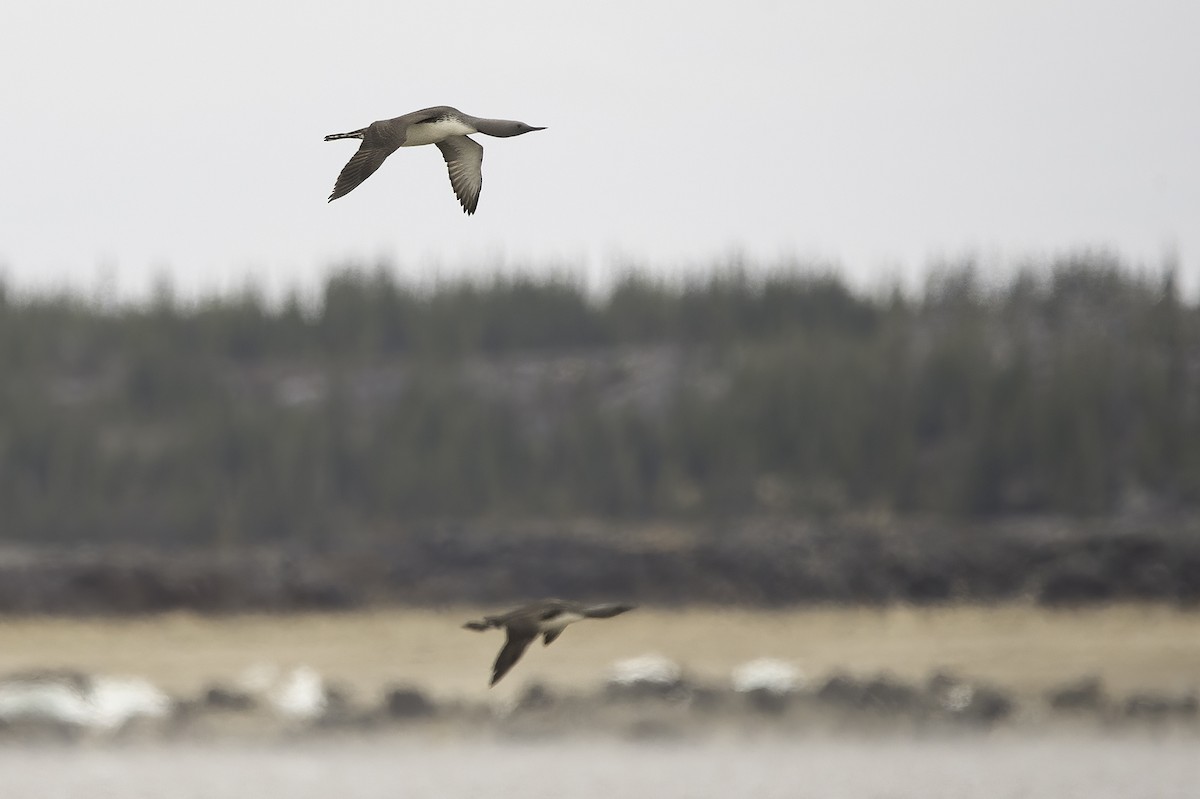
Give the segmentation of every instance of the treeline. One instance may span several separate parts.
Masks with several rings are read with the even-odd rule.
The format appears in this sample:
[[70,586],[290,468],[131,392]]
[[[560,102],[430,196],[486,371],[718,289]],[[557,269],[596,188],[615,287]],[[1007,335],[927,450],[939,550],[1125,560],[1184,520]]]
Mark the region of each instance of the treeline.
[[733,270],[675,284],[632,273],[600,297],[568,279],[509,277],[420,287],[401,284],[387,271],[344,270],[329,278],[316,302],[267,303],[253,292],[191,304],[176,301],[167,289],[139,308],[105,308],[78,296],[20,297],[0,288],[0,537],[42,543],[122,541],[214,546],[285,540],[313,543],[395,534],[410,522],[452,518],[705,517],[769,513],[814,515],[857,512],[987,517],[1008,514],[1104,515],[1200,511],[1200,307],[1180,297],[1173,272],[1140,275],[1107,256],[1087,255],[1041,265],[996,284],[968,265],[936,275],[920,294],[854,292],[836,276],[782,271],[759,276]]

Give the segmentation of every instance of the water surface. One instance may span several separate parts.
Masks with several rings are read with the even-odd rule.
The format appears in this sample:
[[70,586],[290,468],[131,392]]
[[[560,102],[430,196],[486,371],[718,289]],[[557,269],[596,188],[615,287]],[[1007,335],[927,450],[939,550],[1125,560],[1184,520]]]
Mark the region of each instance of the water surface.
[[612,739],[515,742],[383,736],[360,739],[306,740],[289,743],[180,742],[62,746],[0,746],[0,795],[9,799],[337,799],[488,797],[492,799],[609,799],[613,797],[801,799],[1051,799],[1196,799],[1200,794],[1200,741],[1192,737],[1003,736],[952,739],[850,738],[805,737],[645,743]]

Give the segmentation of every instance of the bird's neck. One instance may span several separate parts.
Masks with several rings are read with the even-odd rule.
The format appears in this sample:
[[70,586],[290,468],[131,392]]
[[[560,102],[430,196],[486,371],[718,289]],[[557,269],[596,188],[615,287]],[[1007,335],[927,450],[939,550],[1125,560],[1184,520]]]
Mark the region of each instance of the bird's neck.
[[496,119],[474,118],[470,120],[477,132],[494,137],[509,137],[518,135],[523,132],[521,123],[517,121]]

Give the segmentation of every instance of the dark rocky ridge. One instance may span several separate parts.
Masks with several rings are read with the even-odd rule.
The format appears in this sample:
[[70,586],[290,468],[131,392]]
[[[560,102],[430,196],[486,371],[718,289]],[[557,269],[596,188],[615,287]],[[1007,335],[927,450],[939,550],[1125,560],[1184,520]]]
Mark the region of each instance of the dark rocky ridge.
[[994,523],[906,522],[867,520],[756,519],[721,523],[556,524],[463,522],[413,526],[376,543],[348,543],[340,550],[250,549],[220,554],[153,550],[0,550],[0,613],[121,614],[187,609],[202,612],[333,610],[380,604],[498,603],[551,594],[586,599],[616,596],[653,604],[730,603],[768,608],[820,601],[855,604],[1034,601],[1051,606],[1123,600],[1156,601],[1188,606],[1200,602],[1200,521],[1175,519],[1161,524],[1089,523],[1044,520]]

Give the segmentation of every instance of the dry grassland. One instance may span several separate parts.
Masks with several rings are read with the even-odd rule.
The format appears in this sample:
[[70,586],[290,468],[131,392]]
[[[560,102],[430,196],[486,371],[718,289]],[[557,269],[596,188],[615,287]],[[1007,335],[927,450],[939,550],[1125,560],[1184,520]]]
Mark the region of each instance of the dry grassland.
[[596,686],[616,660],[654,652],[678,660],[696,678],[722,681],[736,665],[761,656],[788,659],[817,681],[836,669],[862,675],[885,671],[902,678],[921,679],[937,668],[996,682],[1026,695],[1083,675],[1098,674],[1115,694],[1138,690],[1186,690],[1200,686],[1200,615],[1164,607],[1125,605],[1073,611],[1051,611],[1027,606],[869,609],[822,607],[775,612],[707,609],[669,610],[643,608],[614,620],[576,625],[549,649],[536,644],[511,675],[489,694],[486,684],[491,662],[504,638],[499,632],[476,633],[460,629],[461,622],[479,614],[480,608],[392,609],[346,614],[254,615],[220,618],[182,614],[120,619],[0,618],[0,674],[29,669],[69,668],[98,673],[144,675],[175,694],[192,695],[213,681],[230,681],[255,664],[308,665],[364,696],[376,695],[386,685],[412,683],[442,698],[501,698],[515,693],[528,681],[538,679],[566,689]]

